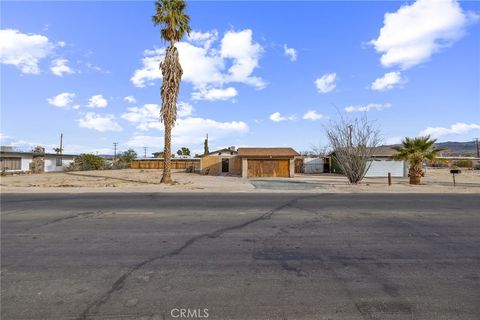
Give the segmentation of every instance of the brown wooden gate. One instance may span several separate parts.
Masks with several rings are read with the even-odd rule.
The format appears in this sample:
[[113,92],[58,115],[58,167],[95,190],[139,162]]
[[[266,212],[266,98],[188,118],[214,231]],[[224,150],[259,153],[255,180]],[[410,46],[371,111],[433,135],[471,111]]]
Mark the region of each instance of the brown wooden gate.
[[271,159],[267,160],[261,159],[248,159],[248,177],[289,177],[289,159]]

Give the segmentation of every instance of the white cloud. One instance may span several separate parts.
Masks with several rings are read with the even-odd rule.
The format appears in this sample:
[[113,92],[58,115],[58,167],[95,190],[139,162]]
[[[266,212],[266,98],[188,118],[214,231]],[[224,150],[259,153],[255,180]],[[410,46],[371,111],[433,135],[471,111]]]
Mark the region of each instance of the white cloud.
[[87,107],[92,108],[104,108],[108,105],[108,101],[100,94],[101,95],[95,95],[90,98]]
[[52,61],[50,69],[53,74],[59,76],[63,76],[63,74],[72,74],[76,72],[67,65],[69,61],[67,59],[59,58]]
[[478,20],[478,16],[470,12],[464,12],[456,0],[419,0],[411,4],[402,5],[396,12],[384,14],[384,24],[377,39],[370,41],[376,51],[382,54],[381,59],[382,65],[386,67],[399,66],[404,69],[417,65],[430,59],[432,55],[441,49],[449,46],[464,35],[464,30],[468,23]]
[[38,65],[40,61],[49,55],[55,46],[46,36],[35,34],[26,34],[14,29],[4,29],[0,31],[0,63],[12,65],[16,66],[22,73],[29,74],[39,74],[40,70]]
[[[144,131],[151,129],[163,130],[163,125],[160,121],[160,113],[161,107],[156,104],[146,104],[142,107],[134,107],[128,108],[128,112],[121,115],[121,118],[135,124],[137,129]],[[191,116],[193,112],[193,107],[191,104],[183,102],[179,102],[177,106],[177,117],[178,119],[186,117]]]
[[289,58],[292,62],[297,60],[297,53],[296,49],[293,48],[289,48],[285,43],[283,47],[284,48],[284,52],[285,56],[289,57]]
[[318,120],[324,117],[323,116],[323,115],[318,113],[316,110],[309,110],[303,115],[303,119],[305,120],[309,120],[313,121]]
[[98,66],[88,62],[84,64],[86,65],[86,67],[91,70],[106,74],[111,74],[111,71],[104,69]]
[[[263,50],[261,45],[253,41],[251,29],[240,31],[228,31],[215,48],[211,48],[217,41],[218,32],[214,31],[205,33],[193,31],[187,40],[176,44],[179,52],[179,56],[183,71],[182,81],[191,83],[194,88],[193,94],[197,99],[210,96],[202,94],[211,90],[228,90],[229,98],[233,97],[232,89],[222,89],[225,84],[234,83],[243,83],[259,89],[265,88],[266,84],[263,79],[252,75],[254,71],[258,66],[258,61]],[[159,65],[165,55],[165,48],[150,50],[145,50],[141,68],[135,71],[130,81],[137,87],[143,87],[154,84],[154,81],[162,78]],[[223,100],[226,95],[219,95]]]
[[183,102],[179,102],[177,105],[177,118],[181,118],[186,117],[192,115],[194,109],[192,105],[188,103]]
[[220,88],[204,89],[200,89],[199,91],[192,93],[192,99],[195,100],[206,100],[210,101],[221,100],[227,100],[237,96],[238,93],[236,89],[232,87],[229,87],[224,89]]
[[134,96],[127,96],[123,98],[123,100],[129,103],[136,103],[136,100]]
[[153,85],[153,80],[159,79],[163,78],[161,72],[159,69],[159,65],[162,60],[165,53],[165,49],[161,48],[163,49],[147,50],[144,53],[144,57],[142,60],[142,68],[135,70],[134,74],[130,79],[134,86],[139,87],[144,87],[147,85]]
[[91,112],[87,112],[83,118],[77,120],[79,123],[79,127],[96,130],[101,132],[110,131],[122,131],[122,127],[115,121],[115,116],[110,114],[106,115],[102,115]]
[[397,86],[399,86],[405,83],[406,83],[406,79],[402,78],[401,73],[399,72],[387,72],[389,73],[385,73],[383,77],[379,78],[376,79],[371,85],[371,89],[377,91],[384,91],[392,89]]
[[[172,131],[172,141],[176,144],[202,143],[206,133],[214,140],[232,135],[241,134],[248,132],[249,128],[247,124],[241,121],[220,122],[210,119],[206,119],[192,116],[193,109],[192,105],[181,101],[178,105],[177,118],[176,124]],[[142,107],[135,107],[129,108],[127,112],[122,115],[121,118],[130,122],[135,125],[138,130],[145,131],[155,129],[161,131],[164,129],[159,117],[160,110],[160,106],[155,104],[147,104]],[[129,140],[129,146],[136,147],[146,146],[149,135],[137,134]],[[155,142],[155,146],[163,146],[163,139],[158,138],[151,141],[158,141],[159,145]]]
[[142,107],[134,107],[128,108],[128,112],[121,115],[121,118],[135,124],[137,129],[142,130],[156,129],[160,129],[164,126],[160,122],[160,106],[156,104],[146,104]]
[[218,37],[218,31],[214,30],[210,32],[204,32],[194,31],[190,32],[189,36],[188,37],[188,42],[190,42],[194,44],[202,46],[207,49],[211,47],[212,43],[216,41]]
[[421,136],[430,135],[437,138],[443,136],[453,134],[463,134],[468,132],[472,130],[479,130],[480,128],[480,124],[471,123],[473,124],[461,123],[460,122],[454,124],[449,127],[428,127],[422,131],[420,133]]
[[273,112],[269,117],[270,120],[274,122],[278,122],[285,121],[289,120],[290,121],[296,120],[296,116],[294,115],[286,116],[282,116],[280,112]]
[[371,110],[375,110],[380,111],[391,107],[391,104],[387,103],[386,104],[370,103],[371,104],[361,105],[354,105],[346,107],[345,110],[347,112],[367,112]]
[[248,125],[242,121],[219,122],[215,120],[195,117],[178,118],[177,123],[172,132],[173,140],[175,144],[201,144],[204,140],[205,134],[208,133],[210,141],[214,141],[226,137],[232,138],[233,136],[247,133],[249,129]]
[[47,101],[50,104],[60,108],[69,107],[75,97],[75,93],[65,92],[57,95],[51,98],[48,98]]
[[327,93],[333,91],[336,87],[336,82],[335,84],[336,78],[336,73],[328,73],[330,74],[326,74],[319,78],[315,79],[315,84],[319,93]]
[[255,68],[258,67],[258,61],[263,50],[263,48],[259,43],[254,43],[252,37],[253,33],[251,29],[247,29],[238,32],[232,31],[227,32],[222,39],[220,53],[222,58],[233,59],[233,62],[231,66],[228,70],[225,81],[228,82],[238,82],[248,84],[254,86],[258,89],[264,88],[267,84],[260,78],[251,76]]

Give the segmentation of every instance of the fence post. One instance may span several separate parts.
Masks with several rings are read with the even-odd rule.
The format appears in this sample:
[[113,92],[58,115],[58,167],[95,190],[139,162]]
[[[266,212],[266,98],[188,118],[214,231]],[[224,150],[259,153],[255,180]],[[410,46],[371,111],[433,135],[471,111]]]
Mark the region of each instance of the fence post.
[[391,174],[392,173],[388,172],[388,184],[390,187],[392,183],[392,179]]

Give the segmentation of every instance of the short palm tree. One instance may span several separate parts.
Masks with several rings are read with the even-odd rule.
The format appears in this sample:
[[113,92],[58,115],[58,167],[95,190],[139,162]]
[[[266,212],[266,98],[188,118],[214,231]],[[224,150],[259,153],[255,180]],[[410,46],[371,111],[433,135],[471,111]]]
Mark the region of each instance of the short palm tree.
[[156,12],[152,19],[154,26],[160,25],[162,27],[161,32],[162,39],[169,42],[169,46],[166,51],[164,60],[160,63],[160,67],[163,78],[161,89],[162,104],[160,113],[160,117],[164,124],[165,133],[164,144],[164,168],[161,183],[172,183],[171,172],[171,132],[176,120],[177,108],[177,100],[183,71],[181,67],[177,48],[175,46],[175,42],[180,41],[186,33],[188,35],[191,29],[189,25],[190,19],[188,15],[184,12],[187,6],[185,1],[181,0],[157,0],[155,3]]
[[407,137],[402,141],[402,145],[393,147],[397,152],[394,156],[395,159],[408,161],[410,167],[409,170],[409,176],[410,184],[419,185],[422,177],[424,176],[423,165],[424,160],[434,160],[438,156],[439,152],[446,149],[435,148],[434,145],[437,139],[430,139],[430,136],[419,137],[411,138]]

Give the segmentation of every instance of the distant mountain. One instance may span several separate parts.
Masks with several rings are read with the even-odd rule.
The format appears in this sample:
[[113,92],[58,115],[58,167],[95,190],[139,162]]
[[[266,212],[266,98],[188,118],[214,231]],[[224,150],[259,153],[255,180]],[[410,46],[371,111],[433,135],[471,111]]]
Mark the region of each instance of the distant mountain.
[[[439,148],[448,149],[441,152],[442,156],[477,156],[477,149],[475,141],[465,142],[459,142],[450,141],[446,142],[440,142],[434,145]],[[395,145],[387,145],[390,147],[397,146]]]
[[455,142],[449,141],[447,142],[441,142],[436,144],[436,147],[440,148],[444,148],[448,150],[446,150],[441,153],[445,156],[476,156],[477,154],[477,148],[476,143],[475,141],[465,142]]

